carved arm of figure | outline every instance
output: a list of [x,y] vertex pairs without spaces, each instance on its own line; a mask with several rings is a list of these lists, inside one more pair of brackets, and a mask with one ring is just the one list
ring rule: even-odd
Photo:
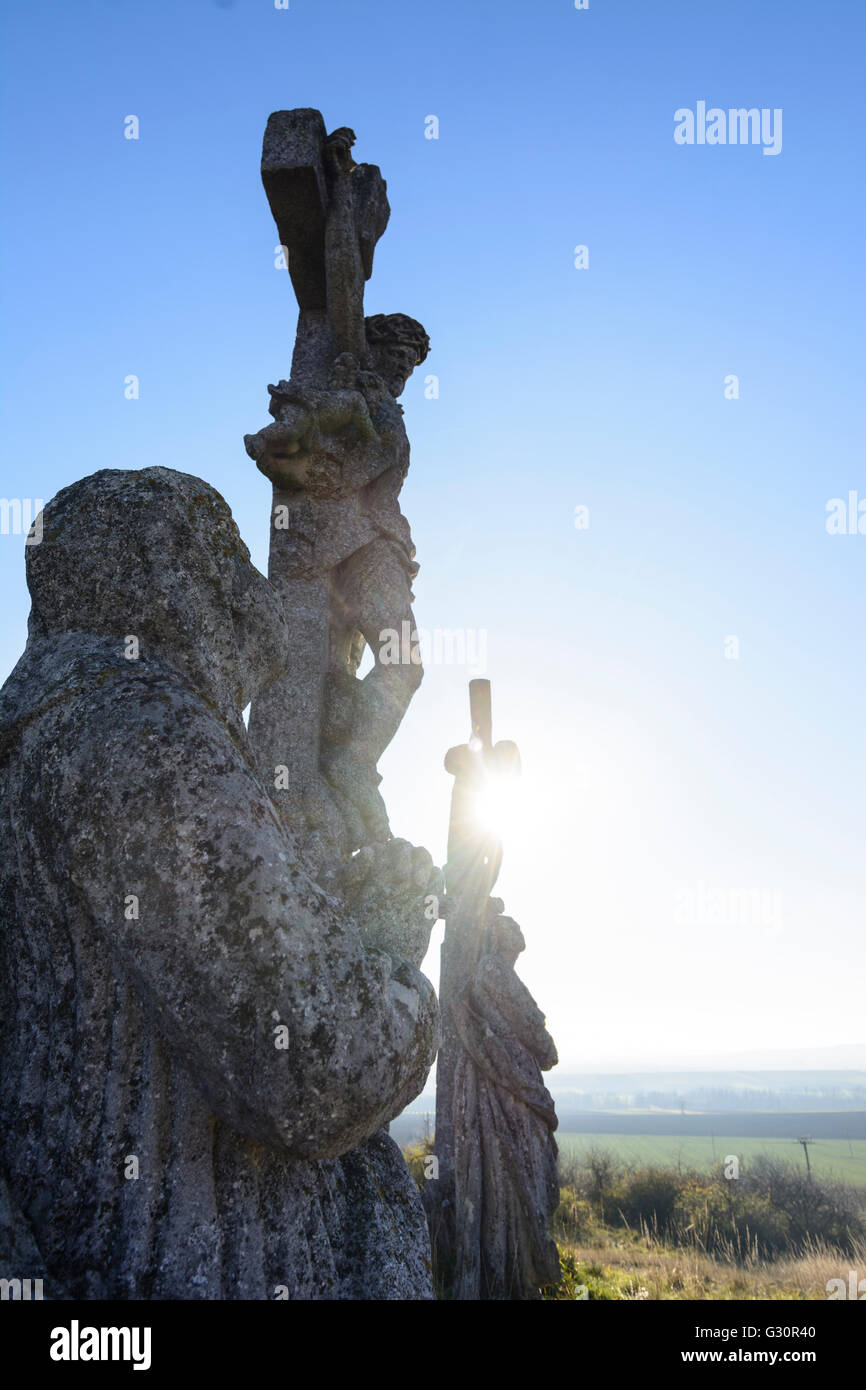
[[[246,451],[265,475],[279,487],[291,489],[308,485],[310,460],[308,456],[313,453],[334,454],[336,438],[342,436],[339,452],[360,444],[368,444],[376,440],[377,432],[364,394],[352,385],[352,375],[357,376],[357,364],[347,353],[336,361],[332,387],[327,390],[304,387],[286,380],[268,388],[271,396],[270,412],[275,418],[274,423],[244,438]],[[332,482],[328,492],[334,494]]]

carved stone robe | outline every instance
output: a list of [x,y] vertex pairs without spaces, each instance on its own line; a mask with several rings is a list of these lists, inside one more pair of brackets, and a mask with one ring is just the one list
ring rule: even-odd
[[455,1179],[462,1228],[457,1231],[457,1264],[455,1296],[460,1299],[535,1299],[539,1288],[560,1278],[558,1251],[548,1231],[558,1203],[557,1146],[552,1134],[557,1124],[553,1100],[542,1081],[541,1072],[557,1063],[555,1047],[544,1025],[544,1017],[510,962],[492,952],[482,954],[472,980],[454,1010],[456,1026],[463,1048],[455,1064],[454,1093],[455,1125],[467,1138],[458,1151]]

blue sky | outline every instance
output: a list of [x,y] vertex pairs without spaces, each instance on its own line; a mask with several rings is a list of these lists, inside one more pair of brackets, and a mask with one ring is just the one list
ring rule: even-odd
[[[571,1067],[686,1061],[703,1053],[863,1041],[863,908],[866,855],[863,619],[866,536],[828,536],[826,501],[866,487],[863,447],[862,59],[866,12],[856,0],[811,3],[596,0],[579,13],[570,1],[293,0],[286,12],[263,0],[7,5],[3,49],[3,496],[44,498],[94,469],[162,464],[202,475],[225,495],[260,568],[266,565],[268,486],[243,453],[242,436],[267,422],[266,383],[288,373],[296,310],[257,171],[262,133],[270,110],[307,104],[357,131],[356,157],[382,166],[393,210],[367,294],[368,312],[406,311],[425,322],[433,350],[404,396],[414,460],[402,497],[419,552],[416,615],[421,628],[485,631],[498,734],[519,742],[526,767],[500,888],[530,943],[521,966]],[[441,755],[467,734],[466,666],[434,664],[381,768],[394,829],[443,858],[449,789]],[[676,145],[673,112],[697,105],[782,109],[783,150]],[[0,675],[12,668],[24,644],[27,608],[21,536],[0,536],[4,615]],[[682,902],[705,894],[717,906],[683,921]],[[140,399],[123,398],[127,375],[139,376]],[[140,139],[123,138],[127,115],[139,117]],[[573,266],[576,244],[589,247],[589,269]],[[574,528],[575,507],[589,507],[589,529]],[[739,400],[723,395],[727,375],[739,377]],[[439,117],[439,139],[425,139],[427,116]],[[438,400],[424,396],[429,373],[439,377]],[[739,639],[739,659],[725,659],[727,637]]]

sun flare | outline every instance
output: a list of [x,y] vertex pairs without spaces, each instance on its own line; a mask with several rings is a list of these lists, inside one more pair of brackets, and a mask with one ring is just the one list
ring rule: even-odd
[[516,776],[490,772],[483,779],[476,793],[474,813],[478,827],[500,839],[508,839],[519,834],[522,804],[519,794],[519,782]]

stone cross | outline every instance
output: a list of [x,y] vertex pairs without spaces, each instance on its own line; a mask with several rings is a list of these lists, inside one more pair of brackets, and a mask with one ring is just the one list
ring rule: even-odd
[[441,951],[440,994],[442,1037],[437,1063],[435,1144],[439,1170],[438,1184],[429,1190],[432,1234],[440,1263],[446,1263],[454,1237],[454,1172],[453,1085],[455,1064],[461,1045],[455,1029],[454,1004],[477,965],[489,909],[489,896],[499,874],[502,856],[501,839],[478,819],[478,802],[486,780],[520,770],[518,746],[508,741],[493,744],[491,687],[488,679],[476,679],[469,682],[471,733],[469,742],[449,749],[445,757],[445,769],[455,778],[452,792],[446,869],[446,929]]
[[469,682],[471,730],[470,742],[450,749],[445,758],[445,769],[455,777],[451,803],[446,874],[448,895],[454,899],[487,897],[497,878],[501,862],[502,849],[498,837],[478,819],[478,799],[489,779],[496,780],[519,770],[519,753],[515,744],[505,740],[494,746],[492,736],[492,707],[490,681],[485,679],[476,679]]
[[[282,599],[289,632],[286,672],[253,702],[248,731],[264,774],[317,871],[327,875],[360,846],[387,843],[391,834],[376,767],[422,678],[420,663],[392,663],[382,645],[388,632],[414,631],[411,584],[418,570],[410,529],[397,499],[409,465],[409,443],[398,397],[430,346],[424,326],[403,313],[364,315],[364,290],[373,268],[374,249],[390,218],[385,183],[377,166],[353,162],[354,131],[342,126],[328,134],[320,111],[302,109],[274,112],[268,119],[262,150],[262,177],[300,310],[290,378],[269,387],[271,424],[244,438],[248,454],[273,485],[268,576]],[[356,678],[365,643],[371,648],[375,666],[361,679]]]
[[489,897],[501,864],[502,842],[479,818],[479,794],[497,794],[496,780],[517,773],[520,755],[512,742],[493,743],[489,681],[470,682],[471,737],[468,743],[449,750],[444,765],[454,778],[446,871],[446,926],[440,980],[442,1039],[438,1058],[435,1148],[439,1181],[428,1183],[426,1199],[438,1283],[454,1300],[534,1299],[561,1275],[557,1250],[550,1230],[558,1201],[555,1107],[540,1074],[557,1063],[557,1053],[540,1010],[513,967],[526,944],[518,924],[502,914],[503,902]]
[[282,247],[286,248],[289,273],[301,313],[291,375],[297,381],[325,386],[335,357],[346,351],[360,362],[364,354],[364,284],[372,275],[374,249],[391,216],[385,182],[377,166],[353,163],[350,153],[355,133],[345,126],[328,135],[321,113],[312,108],[274,112],[268,120],[262,150],[262,178]]

